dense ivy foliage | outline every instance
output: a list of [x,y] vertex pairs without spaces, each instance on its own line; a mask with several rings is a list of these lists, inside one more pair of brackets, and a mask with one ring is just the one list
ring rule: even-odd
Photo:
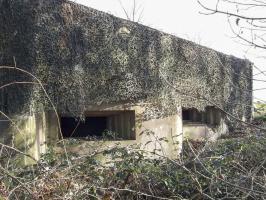
[[[252,83],[250,78],[252,75],[251,62],[243,60],[217,52],[213,50],[142,25],[118,18],[111,15],[64,0],[13,1],[7,0],[1,0],[0,23],[0,65],[14,65],[15,60],[17,66],[35,74],[41,81],[59,111],[79,116],[93,105],[102,105],[128,103],[140,103],[147,102],[153,104],[155,115],[160,114],[168,115],[176,111],[176,106],[181,105],[188,108],[196,108],[203,111],[208,106],[217,105],[226,111],[240,118],[250,119],[251,115],[250,107],[244,105],[251,105]],[[37,85],[20,85],[8,88],[7,102],[6,106],[11,114],[16,113],[35,112],[50,109],[51,105],[47,100],[41,88]],[[5,83],[16,81],[29,81],[29,77],[22,76],[21,73],[14,73],[14,70],[2,70],[0,80]]]

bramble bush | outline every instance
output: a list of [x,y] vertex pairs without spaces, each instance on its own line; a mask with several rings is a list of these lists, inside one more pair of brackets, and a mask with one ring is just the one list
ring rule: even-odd
[[[116,147],[88,155],[81,156],[71,153],[68,154],[69,163],[64,154],[57,154],[52,149],[48,151],[36,165],[32,166],[19,167],[8,161],[1,160],[0,181],[0,199],[109,199],[228,199],[232,198],[241,199],[266,199],[266,179],[265,175],[266,161],[266,140],[263,134],[259,136],[247,136],[244,138],[237,138],[220,140],[214,143],[210,143],[185,141],[183,151],[179,159],[173,160],[163,156],[157,155],[152,159],[147,156],[147,152],[139,150],[137,146],[120,147]],[[99,160],[99,153],[106,158],[104,161]],[[76,140],[71,143],[75,144]]]

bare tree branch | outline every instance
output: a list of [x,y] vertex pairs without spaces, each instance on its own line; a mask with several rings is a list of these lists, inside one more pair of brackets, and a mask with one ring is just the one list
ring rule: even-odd
[[208,15],[218,13],[227,15],[237,17],[244,19],[251,20],[266,20],[266,17],[250,17],[243,15],[241,15],[234,13],[226,11],[219,10],[210,8],[202,4],[200,0],[197,0],[197,1],[201,7],[208,11],[211,11],[211,13],[203,13],[201,14],[206,14]]

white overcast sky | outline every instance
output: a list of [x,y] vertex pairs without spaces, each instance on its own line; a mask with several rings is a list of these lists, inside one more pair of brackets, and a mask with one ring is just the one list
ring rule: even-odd
[[[227,54],[234,55],[241,58],[247,58],[262,70],[266,70],[266,58],[258,58],[261,56],[265,56],[266,52],[264,49],[264,54],[258,50],[249,49],[233,39],[233,35],[228,24],[226,16],[220,15],[203,15],[198,12],[203,11],[203,10],[198,4],[196,0],[136,0],[138,6],[140,6],[139,13],[143,8],[143,12],[140,23],[177,36],[183,38],[188,39]],[[118,0],[72,0],[75,2],[109,13],[122,18],[127,18]],[[266,90],[254,91],[254,97],[266,101]],[[130,12],[133,6],[133,0],[120,0],[127,11]],[[262,88],[266,87],[266,82],[254,82],[254,89]],[[263,75],[256,76],[256,79],[261,79],[266,80],[266,76],[262,74]],[[254,74],[259,72],[254,68]]]

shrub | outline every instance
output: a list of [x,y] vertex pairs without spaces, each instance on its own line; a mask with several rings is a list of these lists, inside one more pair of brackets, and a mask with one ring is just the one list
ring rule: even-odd
[[[156,155],[154,159],[147,158],[147,152],[140,150],[135,146],[123,147],[115,147],[101,152],[83,156],[79,156],[69,153],[68,158],[71,164],[66,161],[65,155],[59,155],[51,150],[43,156],[39,163],[34,166],[21,168],[10,165],[1,165],[0,182],[0,198],[21,199],[128,199],[216,199],[223,198],[228,199],[232,198],[241,199],[262,199],[266,197],[266,181],[265,177],[266,159],[266,139],[262,136],[253,136],[240,139],[221,140],[215,143],[191,143],[187,140],[184,145],[184,151],[179,160],[172,160],[162,156]],[[99,161],[99,154],[107,159]]]

